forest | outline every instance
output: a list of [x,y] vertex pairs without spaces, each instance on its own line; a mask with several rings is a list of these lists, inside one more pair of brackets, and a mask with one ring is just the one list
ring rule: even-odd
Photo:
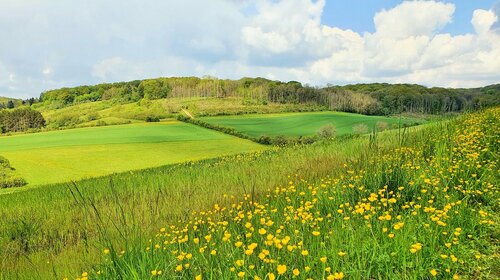
[[[184,98],[191,97],[214,97],[218,98],[235,97],[242,98],[248,102],[258,103],[264,105],[268,102],[281,103],[314,103],[324,106],[325,109],[374,115],[384,115],[397,114],[405,112],[410,113],[436,114],[474,110],[494,106],[500,104],[500,84],[480,88],[464,89],[458,89],[435,87],[429,88],[424,86],[412,84],[390,84],[384,83],[360,84],[341,86],[313,87],[294,81],[286,82],[274,81],[262,78],[243,78],[239,80],[227,80],[210,77],[198,78],[192,77],[162,78],[74,87],[47,91],[41,94],[40,102],[47,103],[56,108],[64,107],[75,104],[104,100],[109,100],[119,103],[127,103],[139,101],[143,99],[149,100],[178,97]],[[31,103],[38,101],[30,99]]]

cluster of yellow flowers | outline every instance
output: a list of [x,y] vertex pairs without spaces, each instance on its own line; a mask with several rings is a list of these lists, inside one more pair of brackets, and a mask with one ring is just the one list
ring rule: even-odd
[[490,146],[499,147],[498,124],[500,109],[489,110],[489,120],[486,113],[471,115],[451,130],[426,140],[424,145],[403,146],[389,150],[380,149],[371,156],[345,164],[343,175],[335,178],[327,177],[319,181],[309,182],[298,175],[289,176],[289,185],[278,187],[266,194],[254,195],[245,194],[242,200],[229,205],[214,205],[213,209],[193,214],[188,220],[161,229],[145,250],[152,277],[173,276],[194,279],[214,278],[275,279],[341,279],[345,277],[360,278],[404,278],[403,274],[457,279],[471,256],[481,255],[477,251],[465,250],[461,246],[474,239],[477,231],[494,224],[493,214],[481,206],[487,203],[498,204],[500,192],[493,179],[499,161],[489,152]]

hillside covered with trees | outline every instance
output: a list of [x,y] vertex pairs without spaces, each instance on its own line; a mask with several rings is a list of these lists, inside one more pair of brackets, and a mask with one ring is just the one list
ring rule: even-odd
[[[384,83],[360,84],[342,86],[312,87],[295,81],[283,82],[260,78],[244,78],[237,80],[219,79],[212,77],[171,77],[73,87],[45,91],[37,98],[31,98],[26,100],[0,99],[0,125],[3,132],[21,131],[43,127],[46,122],[49,129],[117,124],[177,117],[185,108],[196,116],[229,115],[256,113],[277,113],[282,112],[331,110],[372,115],[391,115],[405,113],[413,114],[434,115],[470,111],[500,105],[500,84],[471,89],[433,88],[412,84],[388,84]],[[29,107],[42,113],[45,120],[31,111],[22,111],[7,113],[15,108]],[[17,122],[15,118],[23,118],[22,122]]]
[[435,87],[431,88],[412,84],[388,84],[382,83],[349,85],[345,86],[330,86],[323,88],[305,86],[295,81],[286,82],[274,81],[262,78],[245,78],[238,80],[224,80],[210,77],[206,78],[187,77],[185,78],[161,78],[136,81],[58,89],[47,91],[41,94],[40,101],[59,107],[88,102],[106,100],[112,100],[119,103],[137,102],[143,99],[152,100],[167,98],[210,97],[222,98],[237,97],[247,102],[257,102],[264,105],[269,102],[278,103],[314,103],[325,106],[329,109],[375,115],[385,115],[405,112],[433,114],[471,110],[492,106],[500,104],[500,84],[480,88],[466,89],[456,89]]
[[[11,109],[22,105],[26,103],[25,102],[19,99],[17,99],[5,97],[0,96],[0,110],[3,109]],[[34,104],[35,100],[34,98],[33,98],[29,99],[34,101],[33,102]]]

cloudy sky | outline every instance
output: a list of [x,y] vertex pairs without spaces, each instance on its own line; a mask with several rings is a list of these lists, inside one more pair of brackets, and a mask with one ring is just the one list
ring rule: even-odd
[[283,80],[296,80],[313,85],[342,84],[365,82],[417,83],[429,86],[462,87],[474,87],[500,82],[500,0],[422,1],[369,0],[148,0],[92,0],[70,1],[35,0],[0,0],[0,96],[25,98],[39,95],[42,91],[60,87],[167,76],[199,76],[210,75],[222,78],[261,77]]

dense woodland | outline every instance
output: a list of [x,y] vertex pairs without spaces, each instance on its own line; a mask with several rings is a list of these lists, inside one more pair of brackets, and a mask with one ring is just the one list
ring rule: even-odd
[[22,131],[26,131],[31,129],[35,129],[42,128],[45,124],[45,120],[41,113],[28,107],[24,107],[15,109],[11,110],[0,110],[0,133],[17,132]]
[[223,80],[209,77],[205,78],[188,77],[186,78],[163,78],[89,86],[83,86],[72,88],[63,88],[42,93],[40,101],[62,107],[74,104],[103,100],[111,100],[121,103],[134,102],[143,99],[157,99],[175,97],[215,97],[219,98],[232,97],[238,97],[265,105],[267,102],[282,103],[314,103],[322,105],[329,109],[375,115],[384,115],[395,114],[404,112],[415,113],[436,114],[480,109],[500,104],[500,84],[479,88],[470,89],[430,88],[418,85],[408,84],[387,84],[383,83],[350,85],[344,86],[330,86],[322,88],[307,87],[296,81],[286,82],[273,81],[262,78],[245,78],[238,80]]

